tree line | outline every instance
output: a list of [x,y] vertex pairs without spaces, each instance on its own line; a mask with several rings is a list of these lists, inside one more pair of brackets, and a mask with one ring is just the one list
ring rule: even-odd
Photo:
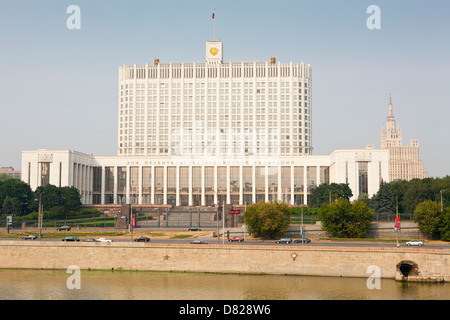
[[[311,190],[309,197],[309,210],[304,212],[317,213],[324,229],[336,237],[357,238],[364,237],[376,214],[380,216],[393,216],[397,213],[413,213],[413,221],[417,222],[422,233],[431,238],[450,241],[450,176],[443,178],[436,178],[416,179],[409,181],[382,182],[377,193],[370,198],[367,194],[361,194],[356,201],[350,202],[353,194],[348,184],[323,184]],[[286,231],[289,224],[290,215],[297,211],[277,203],[261,203],[248,206],[243,218],[251,232],[262,237],[273,238],[282,234]]]
[[23,217],[39,211],[39,203],[41,203],[43,209],[48,217],[62,217],[79,213],[81,209],[81,198],[78,190],[74,187],[57,187],[50,184],[36,188],[34,192],[28,184],[19,179],[8,178],[0,180],[0,208],[2,216],[11,215],[18,217]]

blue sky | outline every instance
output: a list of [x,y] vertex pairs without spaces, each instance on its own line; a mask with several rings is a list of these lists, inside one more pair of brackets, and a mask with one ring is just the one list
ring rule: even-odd
[[[21,167],[21,151],[39,149],[71,149],[94,155],[117,155],[117,109],[118,67],[124,64],[144,64],[158,58],[163,62],[184,62],[205,61],[205,41],[213,38],[212,12],[216,8],[216,37],[224,42],[224,61],[264,61],[275,55],[280,62],[304,62],[313,66],[313,154],[327,155],[337,148],[364,148],[368,143],[380,148],[380,133],[388,112],[389,93],[393,95],[394,117],[401,124],[404,146],[412,139],[420,140],[420,157],[424,162],[425,169],[431,177],[442,177],[450,174],[450,148],[446,145],[450,134],[450,2],[446,0],[421,1],[415,0],[386,1],[382,0],[236,1],[196,1],[16,0],[1,0],[0,5],[0,101],[0,166]],[[72,4],[81,8],[81,30],[70,30],[66,27],[67,9]],[[381,10],[381,30],[369,30],[365,24],[369,16],[366,12],[369,5],[378,5]]]

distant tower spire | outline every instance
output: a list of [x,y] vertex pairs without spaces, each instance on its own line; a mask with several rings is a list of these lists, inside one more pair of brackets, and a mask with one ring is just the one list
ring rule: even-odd
[[392,98],[390,93],[389,111],[389,118],[393,118],[393,113],[392,102]]

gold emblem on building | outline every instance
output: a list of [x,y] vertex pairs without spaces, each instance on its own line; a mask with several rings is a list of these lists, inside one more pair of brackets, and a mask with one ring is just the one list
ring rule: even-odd
[[214,47],[210,49],[210,53],[214,56],[218,53],[219,50],[216,48]]

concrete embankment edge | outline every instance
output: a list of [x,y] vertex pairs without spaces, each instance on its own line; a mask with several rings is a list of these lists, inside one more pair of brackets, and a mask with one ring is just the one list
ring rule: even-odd
[[427,281],[450,281],[450,249],[367,247],[303,246],[296,247],[261,245],[233,245],[209,244],[205,245],[138,243],[105,243],[8,241],[0,241],[0,269],[65,269],[74,265],[83,270],[123,270],[228,273],[247,274],[275,274],[347,277],[369,277],[377,269],[381,278],[402,279],[399,267],[403,264],[409,264],[414,267],[415,274],[402,280]]

